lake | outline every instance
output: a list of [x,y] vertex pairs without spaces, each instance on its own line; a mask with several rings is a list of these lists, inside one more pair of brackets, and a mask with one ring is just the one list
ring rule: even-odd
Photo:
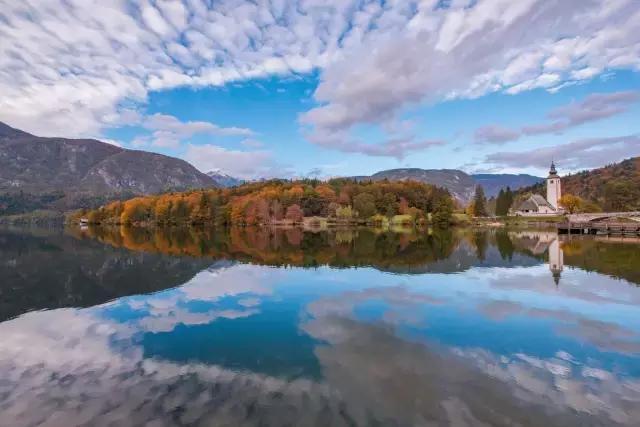
[[309,232],[296,229],[144,230],[118,228],[76,230],[0,229],[0,426],[202,425],[207,426],[586,426],[637,426],[640,419],[640,243],[634,239],[564,236],[542,231],[469,230],[429,231],[356,229]]

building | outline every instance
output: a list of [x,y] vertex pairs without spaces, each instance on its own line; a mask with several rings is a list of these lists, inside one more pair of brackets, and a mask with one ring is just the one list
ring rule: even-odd
[[547,195],[546,199],[537,193],[532,195],[513,210],[513,214],[517,216],[533,216],[556,215],[564,213],[564,211],[561,207],[559,201],[561,197],[561,179],[557,173],[554,162],[552,162],[546,182]]
[[554,162],[552,161],[549,174],[546,181],[547,191],[547,201],[556,211],[560,209],[559,202],[561,195],[561,180],[557,173]]

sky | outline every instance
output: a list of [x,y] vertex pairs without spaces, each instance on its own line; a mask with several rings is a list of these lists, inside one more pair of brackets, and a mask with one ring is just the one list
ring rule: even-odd
[[470,173],[530,173],[545,176],[552,159],[562,174],[602,166],[640,153],[640,0],[399,0],[395,1],[341,0],[144,0],[140,1],[40,0],[0,0],[0,121],[40,136],[95,138],[130,149],[152,151],[185,159],[204,172],[215,170],[245,179],[269,177],[323,177],[366,174],[397,167],[458,168]]

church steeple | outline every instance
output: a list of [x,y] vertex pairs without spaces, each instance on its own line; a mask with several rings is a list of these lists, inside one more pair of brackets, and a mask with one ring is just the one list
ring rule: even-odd
[[554,161],[552,160],[550,168],[549,174],[546,180],[547,192],[547,200],[554,210],[558,211],[560,207],[559,205],[559,201],[561,197],[561,179],[558,174],[556,168]]

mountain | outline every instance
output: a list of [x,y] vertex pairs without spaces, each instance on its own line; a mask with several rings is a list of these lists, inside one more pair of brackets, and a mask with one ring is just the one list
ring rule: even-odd
[[489,197],[497,195],[500,189],[509,186],[514,189],[540,182],[543,178],[536,177],[529,175],[501,174],[482,174],[470,175],[460,170],[454,169],[436,169],[402,168],[381,171],[369,176],[357,176],[352,178],[359,180],[385,180],[413,180],[431,184],[447,189],[461,204],[466,205],[473,197],[476,185],[481,184],[485,190],[485,194]]
[[391,169],[378,172],[370,176],[358,176],[353,178],[357,180],[371,180],[375,181],[382,180],[398,181],[411,180],[432,184],[442,188],[446,188],[460,203],[466,204],[473,196],[475,188],[475,182],[471,176],[462,171],[453,169],[431,169],[409,168],[400,168],[398,169]]
[[185,161],[159,154],[125,149],[92,139],[47,138],[35,136],[0,122],[0,214],[14,214],[36,209],[66,210],[75,208],[95,206],[111,199],[167,191],[214,187],[212,180]]
[[217,186],[225,188],[233,187],[241,185],[246,181],[231,176],[218,171],[210,171],[205,174],[210,177]]
[[[562,177],[562,194],[571,194],[579,196],[584,199],[595,203],[606,211],[631,211],[640,210],[640,157],[634,157],[607,166]],[[541,194],[545,194],[545,184],[541,183],[536,185],[520,189],[520,193],[532,192]]]
[[497,196],[500,190],[509,186],[512,189],[516,189],[533,185],[544,181],[544,178],[526,174],[473,174],[472,176],[476,183],[482,185],[483,188],[487,197],[493,197]]

